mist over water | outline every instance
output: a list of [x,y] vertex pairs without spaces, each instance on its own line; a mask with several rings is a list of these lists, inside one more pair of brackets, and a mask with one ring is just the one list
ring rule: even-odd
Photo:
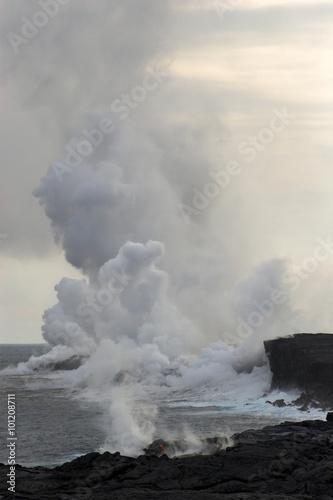
[[[254,173],[250,180],[246,172],[226,183],[226,172],[231,159],[223,148],[232,127],[222,116],[224,95],[198,84],[173,78],[168,73],[176,45],[185,35],[176,30],[175,41],[170,41],[168,29],[174,15],[167,2],[146,2],[145,21],[156,39],[137,22],[142,14],[139,2],[102,2],[98,12],[90,3],[79,17],[75,5],[68,15],[76,27],[75,47],[81,48],[91,67],[83,60],[76,76],[75,97],[70,92],[54,101],[52,114],[67,141],[63,156],[56,159],[33,192],[50,221],[56,244],[61,246],[67,261],[83,273],[81,280],[64,277],[55,286],[58,302],[44,313],[42,326],[43,338],[51,347],[50,351],[6,370],[7,374],[35,374],[34,380],[51,366],[77,356],[83,361],[79,368],[62,374],[57,383],[83,398],[95,401],[104,409],[106,434],[105,449],[136,455],[156,437],[184,434],[193,442],[200,427],[209,433],[208,420],[218,426],[220,412],[226,411],[235,416],[241,413],[253,421],[257,416],[275,411],[265,402],[271,376],[263,348],[263,340],[306,330],[308,324],[297,306],[297,282],[291,272],[291,262],[274,254],[252,268],[253,254],[262,255],[253,228],[264,219],[252,220],[259,190],[263,212],[270,210],[268,186],[275,180],[263,182],[263,174]],[[143,85],[144,80],[152,88],[131,107],[109,109],[122,94]],[[53,103],[48,92],[63,79],[70,81],[72,61],[66,59],[63,72],[46,86],[39,107]],[[95,45],[87,46],[85,24],[91,15],[97,27],[104,17],[108,23],[96,35]],[[45,56],[41,45],[26,70],[41,78],[38,55]],[[110,54],[108,79],[100,75],[106,53]],[[101,132],[100,125],[106,118],[114,124],[113,132]],[[94,94],[101,96],[100,101],[85,90],[92,87],[97,73],[99,77]],[[243,235],[251,231],[252,248],[245,246]],[[78,130],[84,121],[84,132],[71,135],[69,131]],[[195,430],[186,426],[186,419],[195,422]],[[294,413],[294,409],[279,409],[280,414]],[[113,17],[108,10],[110,3],[118,15]],[[124,73],[123,54],[129,54]],[[178,408],[178,422],[171,409]],[[205,416],[199,424],[201,407]],[[63,36],[72,31],[64,27]],[[214,13],[214,23],[221,22]],[[124,33],[133,35],[125,40]]]
[[[218,234],[209,219],[222,207],[218,204],[188,224],[178,207],[186,201],[200,165],[209,163],[203,145],[193,162],[193,152],[185,139],[181,145],[188,153],[188,163],[176,173],[168,154],[155,137],[134,132],[132,127],[123,126],[104,149],[104,158],[87,160],[61,178],[53,164],[34,192],[50,220],[57,242],[62,245],[67,261],[82,271],[82,280],[64,278],[55,286],[59,303],[44,312],[42,331],[44,338],[53,349],[18,366],[18,373],[29,373],[78,355],[84,359],[83,365],[64,376],[62,384],[72,390],[81,390],[88,397],[101,402],[105,410],[108,435],[105,447],[128,454],[137,454],[155,437],[157,415],[165,400],[183,398],[194,402],[198,393],[202,404],[215,405],[225,401],[243,402],[260,398],[270,387],[270,372],[263,350],[262,340],[295,331],[299,328],[299,313],[294,310],[290,298],[290,290],[283,277],[288,270],[288,262],[280,258],[264,262],[240,280],[228,244],[232,232]],[[278,290],[284,299],[278,305],[271,303],[269,298],[273,290]]]

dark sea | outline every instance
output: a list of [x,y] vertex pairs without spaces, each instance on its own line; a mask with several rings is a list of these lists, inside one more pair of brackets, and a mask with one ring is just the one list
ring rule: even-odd
[[[15,374],[0,374],[1,394],[0,432],[1,436],[0,462],[7,462],[8,454],[6,442],[8,436],[7,415],[7,394],[15,394],[16,410],[16,463],[31,466],[39,465],[54,466],[73,459],[83,454],[108,449],[106,444],[110,437],[110,417],[106,412],[107,403],[101,395],[91,394],[78,390],[70,390],[64,386],[63,381],[65,374],[63,370],[53,371],[40,372]],[[266,393],[261,398],[247,399],[225,395],[223,387],[206,385],[195,391],[185,390],[157,394],[154,401],[157,406],[156,425],[154,438],[168,439],[168,434],[172,433],[173,438],[184,437],[184,428],[190,438],[201,437],[230,436],[235,433],[251,428],[260,428],[266,425],[276,424],[286,420],[325,419],[325,413],[318,410],[304,413],[293,407],[278,408],[266,403]],[[26,361],[32,356],[40,356],[49,350],[48,345],[1,345],[1,369]],[[291,395],[283,393],[269,394],[270,399],[283,397],[287,400],[297,396],[297,392]],[[152,393],[147,398],[155,398]],[[140,405],[140,400],[134,404]]]
[[[49,372],[51,373],[3,376],[0,378],[1,394],[0,434],[7,439],[7,393],[15,394],[16,408],[16,433],[17,437],[16,456],[16,462],[25,465],[46,465],[51,466],[59,464],[98,449],[105,440],[105,434],[99,425],[101,410],[91,403],[75,398],[67,391],[57,385],[57,380],[61,373]],[[29,359],[31,355],[38,356],[48,351],[48,345],[33,345],[1,345],[1,369]],[[0,462],[6,463],[8,454],[6,448],[2,446],[0,452]]]

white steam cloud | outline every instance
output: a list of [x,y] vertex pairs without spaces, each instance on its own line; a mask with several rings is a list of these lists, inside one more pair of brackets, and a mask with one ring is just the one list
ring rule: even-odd
[[[277,259],[264,263],[241,280],[232,275],[232,262],[205,213],[192,224],[186,224],[178,207],[186,200],[193,184],[200,176],[197,162],[190,163],[180,172],[172,174],[173,165],[166,165],[167,154],[156,140],[142,136],[131,127],[123,127],[104,150],[104,159],[86,161],[59,180],[59,170],[52,165],[35,192],[51,221],[57,243],[62,244],[67,260],[82,271],[87,278],[80,280],[63,278],[56,287],[58,303],[44,313],[43,337],[54,348],[46,355],[54,362],[63,358],[67,348],[69,358],[75,354],[88,358],[81,366],[67,375],[66,384],[70,387],[89,388],[109,394],[108,411],[110,415],[109,437],[105,446],[129,454],[136,454],[153,439],[156,408],[147,409],[138,403],[138,396],[153,387],[198,387],[204,384],[223,383],[226,391],[238,393],[244,386],[244,377],[250,377],[252,394],[258,394],[269,387],[270,373],[264,362],[262,341],[270,337],[289,333],[298,328],[298,313],[292,309],[289,289],[283,276],[288,272],[288,262]],[[204,157],[205,140],[198,158]],[[37,367],[34,359],[29,368]],[[188,143],[184,140],[183,147],[188,149]]]
[[[196,22],[190,27],[183,24],[185,9],[180,9],[176,22],[172,21],[180,2],[99,0],[98,4],[86,1],[60,12],[55,23],[48,23],[49,44],[42,42],[29,44],[22,65],[13,68],[22,81],[25,106],[39,106],[43,121],[49,123],[51,115],[66,143],[64,156],[53,163],[34,192],[51,223],[56,243],[62,246],[67,261],[82,272],[82,280],[64,278],[55,286],[58,302],[44,313],[42,330],[44,338],[52,348],[47,354],[19,365],[15,372],[28,373],[80,356],[84,361],[80,367],[67,373],[64,383],[71,388],[80,388],[102,402],[107,412],[108,437],[105,447],[128,454],[138,454],[154,437],[156,413],[153,394],[190,388],[199,391],[208,384],[214,384],[235,397],[259,397],[270,385],[270,371],[265,363],[262,340],[301,329],[301,316],[293,305],[288,261],[281,259],[268,260],[252,270],[247,267],[247,248],[239,252],[241,237],[248,228],[248,222],[238,214],[253,205],[247,182],[237,177],[225,189],[216,181],[228,164],[223,147],[228,130],[220,118],[225,110],[220,87],[210,86],[203,90],[202,80],[172,79],[165,74],[176,47],[185,48],[187,37],[201,44],[202,26]],[[216,42],[222,34],[220,20],[212,7],[207,30]],[[180,206],[193,207],[194,199],[197,203],[189,222]],[[32,17],[34,6],[14,0],[10,4],[23,5]],[[206,203],[201,196],[204,187],[215,196]],[[73,139],[73,129],[85,131]],[[93,110],[82,119],[84,108]],[[15,24],[14,16],[9,15],[10,25]],[[28,74],[33,88],[26,84]],[[249,263],[254,260],[249,248]]]

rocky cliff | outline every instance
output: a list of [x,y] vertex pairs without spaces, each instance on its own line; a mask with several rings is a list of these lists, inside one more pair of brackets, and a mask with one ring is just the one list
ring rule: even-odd
[[265,349],[269,360],[271,370],[273,374],[272,383],[272,389],[289,389],[296,388],[300,389],[308,394],[311,394],[320,401],[328,402],[333,402],[333,334],[325,334],[321,333],[315,334],[302,333],[290,336],[267,341],[264,342]]

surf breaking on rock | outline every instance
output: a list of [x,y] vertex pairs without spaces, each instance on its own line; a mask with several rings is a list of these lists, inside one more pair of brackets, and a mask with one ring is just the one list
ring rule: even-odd
[[[282,278],[288,270],[288,260],[272,259],[255,268],[245,277],[240,275],[227,243],[228,235],[217,235],[214,219],[220,206],[210,207],[210,213],[202,212],[194,224],[185,224],[177,206],[191,197],[191,187],[202,175],[202,165],[218,166],[218,158],[208,158],[206,147],[210,131],[206,131],[193,152],[183,136],[176,139],[187,152],[187,159],[181,170],[175,170],[170,153],[170,143],[163,146],[162,137],[169,135],[166,130],[144,132],[134,125],[123,124],[98,157],[89,158],[60,182],[51,166],[34,192],[51,222],[56,242],[62,246],[68,262],[83,272],[82,280],[63,278],[55,287],[58,303],[44,312],[43,336],[52,348],[50,352],[18,367],[23,372],[66,361],[74,356],[84,357],[85,363],[65,377],[66,386],[92,389],[109,395],[111,421],[111,441],[121,452],[133,454],[152,441],[156,411],[152,400],[147,407],[134,408],[133,396],[163,386],[171,389],[201,386],[206,383],[223,384],[223,391],[241,390],[247,377],[246,385],[253,396],[262,394],[270,385],[270,371],[265,361],[262,340],[300,329],[300,313],[292,307],[289,285]],[[273,290],[280,290],[285,299],[247,336],[239,336],[240,320],[244,325],[256,304],[263,304]]]

